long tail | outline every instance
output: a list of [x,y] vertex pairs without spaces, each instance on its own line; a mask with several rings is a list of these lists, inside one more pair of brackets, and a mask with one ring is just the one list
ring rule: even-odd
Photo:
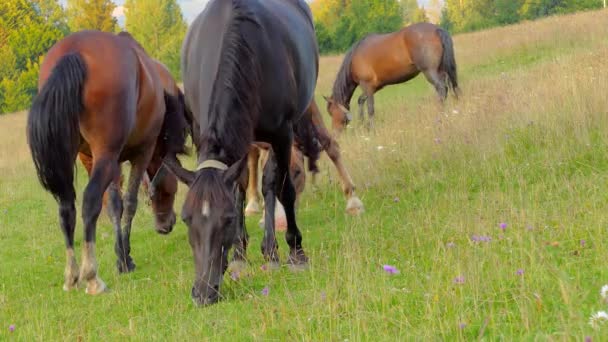
[[72,53],[62,57],[57,63],[47,81],[34,100],[28,116],[27,127],[27,137],[35,167],[42,186],[52,194],[56,200],[72,200],[75,196],[73,183],[74,175],[74,164],[80,141],[79,122],[79,116],[84,108],[82,101],[83,87],[87,72],[85,63],[80,54]]
[[441,62],[440,69],[445,71],[448,76],[448,84],[457,99],[460,94],[460,90],[458,86],[457,67],[454,54],[453,43],[452,39],[448,32],[438,27],[437,32],[441,40],[443,48],[442,60]]

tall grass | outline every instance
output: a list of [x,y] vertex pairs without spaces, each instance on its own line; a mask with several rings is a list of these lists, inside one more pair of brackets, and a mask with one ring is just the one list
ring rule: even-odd
[[[261,236],[256,217],[247,221],[252,240],[250,251],[250,276],[235,282],[227,276],[223,287],[224,301],[210,308],[194,308],[189,297],[194,268],[184,226],[181,222],[169,237],[154,234],[150,209],[142,203],[134,224],[132,255],[139,268],[132,274],[119,277],[114,269],[113,240],[109,221],[102,217],[98,231],[98,254],[101,275],[113,291],[100,297],[87,297],[84,292],[62,293],[63,245],[56,217],[56,205],[37,183],[25,144],[24,113],[0,117],[0,339],[33,340],[320,340],[335,341],[384,340],[582,340],[586,335],[600,341],[608,326],[595,330],[587,323],[590,314],[607,308],[600,300],[599,288],[608,282],[606,228],[608,152],[608,41],[608,12],[600,10],[454,37],[464,96],[458,101],[450,100],[445,108],[438,107],[433,89],[421,77],[400,86],[389,87],[377,94],[376,130],[368,133],[356,119],[339,141],[367,211],[361,217],[346,217],[335,171],[325,158],[317,186],[308,184],[297,217],[312,264],[307,272],[293,273],[285,269],[270,273],[261,270],[262,260],[259,250]],[[322,58],[317,96],[328,93],[341,59],[337,56]],[[87,175],[79,166],[78,189],[82,192]],[[396,266],[401,273],[390,276],[381,267],[386,264]],[[83,240],[80,221],[76,241]],[[288,246],[280,241],[283,259]],[[184,199],[181,187],[177,210]],[[9,333],[8,324],[15,324],[15,332]],[[259,291],[269,288],[268,297]]]

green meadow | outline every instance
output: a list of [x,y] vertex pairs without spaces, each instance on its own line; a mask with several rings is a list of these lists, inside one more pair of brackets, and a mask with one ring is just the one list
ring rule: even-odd
[[[54,200],[38,183],[26,142],[25,131],[26,112],[0,116],[0,341],[100,341],[133,340],[257,341],[274,340],[335,341],[475,340],[582,341],[588,336],[597,342],[608,336],[608,324],[594,328],[588,323],[592,314],[608,308],[599,294],[608,278],[608,10],[573,14],[453,37],[463,97],[439,107],[434,89],[422,76],[402,85],[388,87],[376,95],[376,130],[369,133],[357,116],[356,93],[352,105],[355,116],[352,126],[339,139],[344,158],[366,210],[360,217],[347,216],[337,173],[325,155],[315,185],[309,176],[297,216],[311,264],[308,270],[294,273],[285,267],[275,271],[262,271],[260,216],[247,218],[250,237],[248,276],[235,281],[226,274],[221,291],[224,300],[210,307],[194,307],[189,295],[195,273],[186,228],[180,220],[169,236],[155,234],[151,209],[141,195],[132,235],[132,255],[138,268],[131,274],[120,276],[115,268],[113,231],[106,214],[101,215],[96,233],[99,273],[111,290],[99,296],[86,295],[83,288],[68,293],[62,290],[65,253]],[[322,57],[316,99],[324,110],[322,95],[329,95],[342,56]],[[79,218],[83,191],[88,178],[79,162],[77,185]],[[278,233],[282,262],[286,261],[288,249],[283,233]],[[76,237],[78,261],[82,244],[82,220],[78,221]],[[186,188],[181,185],[175,209],[179,216]],[[382,265],[393,265],[400,273],[386,273]],[[185,165],[194,167],[194,158],[184,158]]]

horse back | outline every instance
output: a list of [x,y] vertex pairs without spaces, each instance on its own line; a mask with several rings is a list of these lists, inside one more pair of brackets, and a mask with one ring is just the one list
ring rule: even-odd
[[43,87],[55,66],[62,57],[70,53],[78,53],[82,58],[86,66],[86,78],[83,88],[82,102],[84,110],[79,118],[82,141],[80,151],[88,155],[97,151],[120,151],[131,148],[138,148],[147,143],[149,133],[160,129],[163,113],[161,108],[163,104],[162,87],[147,55],[141,53],[127,40],[112,34],[98,31],[81,31],[70,35],[57,43],[49,50],[41,66],[39,78],[39,88]]

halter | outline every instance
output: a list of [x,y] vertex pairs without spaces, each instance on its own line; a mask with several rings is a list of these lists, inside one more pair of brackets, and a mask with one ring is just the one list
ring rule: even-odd
[[213,159],[209,159],[200,163],[196,169],[196,171],[198,171],[204,169],[216,169],[224,171],[228,169],[228,166],[224,163],[218,160]]

